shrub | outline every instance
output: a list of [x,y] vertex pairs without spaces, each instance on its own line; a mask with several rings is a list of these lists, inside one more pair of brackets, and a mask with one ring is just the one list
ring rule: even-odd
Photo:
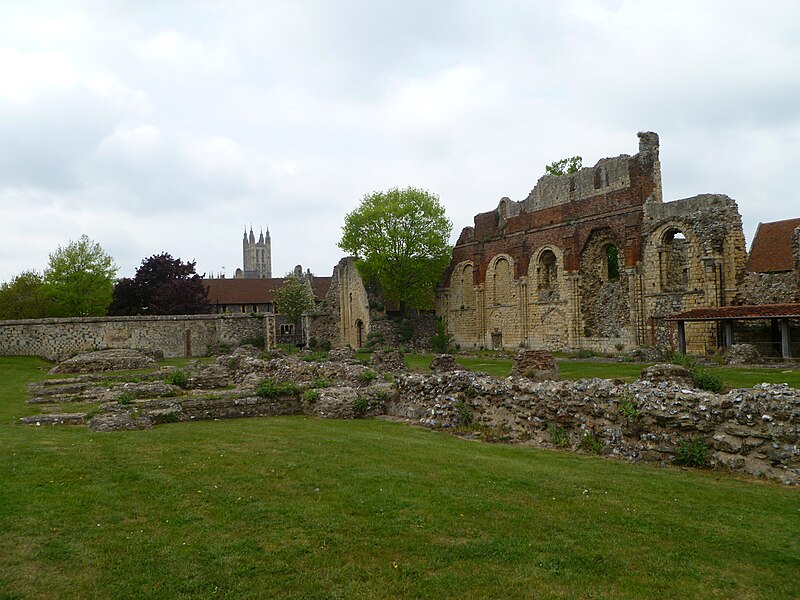
[[701,439],[694,438],[690,441],[681,441],[676,449],[672,462],[677,465],[691,467],[701,467],[706,466],[708,459],[708,447]]
[[319,342],[318,346],[319,350],[325,352],[329,352],[331,349],[331,343],[330,341],[326,339]]
[[303,401],[311,403],[315,402],[319,399],[321,392],[317,389],[311,388],[313,389],[306,389],[302,396]]
[[189,378],[185,371],[175,371],[169,375],[166,379],[167,383],[183,388],[186,388],[188,384]]
[[590,431],[585,431],[580,440],[580,448],[588,452],[595,454],[599,454],[602,452],[603,446],[602,442]]
[[377,378],[377,373],[371,369],[367,369],[360,373],[357,378],[360,382],[364,383],[368,383],[372,381]]
[[625,394],[620,405],[619,412],[628,419],[630,420],[638,418],[641,414],[633,400],[633,398],[629,394]]
[[456,412],[457,417],[460,425],[468,425],[472,423],[473,419],[473,414],[471,408],[464,401],[458,400],[454,405]]
[[308,352],[303,355],[303,360],[307,362],[320,362],[328,360],[328,352],[322,351],[317,352]]
[[693,381],[698,388],[702,390],[718,393],[722,391],[724,386],[722,378],[718,374],[711,373],[702,369],[695,368],[692,373]]
[[331,386],[330,381],[325,378],[320,377],[313,380],[311,387],[314,388],[326,388]]
[[369,400],[365,397],[360,396],[356,398],[353,404],[353,411],[355,415],[359,416],[363,416],[367,411],[369,407]]
[[118,404],[126,405],[130,404],[135,400],[134,395],[130,392],[122,392],[117,399]]
[[597,356],[596,352],[590,349],[583,349],[576,352],[575,355],[578,358],[589,358]]
[[431,338],[431,346],[433,351],[440,354],[452,352],[454,350],[453,339],[454,339],[452,334],[448,333],[443,319],[437,319],[436,332]]
[[263,349],[265,346],[265,338],[263,334],[253,337],[247,337],[240,340],[241,345],[250,345],[259,348]]
[[398,325],[398,337],[399,341],[404,342],[410,341],[413,337],[414,330],[414,326],[413,322],[409,319],[403,319]]
[[256,394],[263,398],[272,398],[282,396],[294,396],[298,394],[300,389],[296,384],[289,382],[276,382],[270,378],[267,378],[262,381],[256,390]]
[[690,369],[693,369],[697,367],[697,360],[693,356],[676,352],[671,352],[670,357],[670,363],[676,365],[683,366]]
[[547,427],[547,431],[551,442],[558,447],[566,447],[568,444],[568,440],[566,432],[563,427],[561,427],[553,423],[549,423]]

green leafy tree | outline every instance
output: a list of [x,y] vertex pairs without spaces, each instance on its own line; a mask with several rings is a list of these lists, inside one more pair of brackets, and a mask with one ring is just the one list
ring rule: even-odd
[[546,173],[550,175],[559,176],[575,173],[582,168],[582,156],[573,156],[575,157],[565,158],[554,162],[546,166]]
[[49,256],[49,264],[44,273],[44,278],[47,288],[47,294],[52,304],[52,315],[65,317],[80,316],[96,316],[105,315],[113,293],[114,281],[118,268],[111,257],[103,249],[100,245],[83,234],[78,241],[71,241],[64,248],[60,247]]
[[448,242],[452,226],[437,196],[421,189],[409,187],[404,189],[393,188],[385,192],[378,192],[365,196],[356,210],[347,214],[339,247],[357,257],[356,265],[364,280],[377,280],[386,299],[398,302],[402,311],[407,307],[426,308],[432,306],[436,288],[450,260],[452,249]]
[[0,285],[0,319],[24,319],[43,318],[49,316],[50,310],[46,291],[47,289],[43,277],[35,271],[25,271],[15,277],[9,282]]
[[300,320],[303,313],[314,308],[314,301],[311,289],[307,282],[303,279],[292,274],[288,274],[282,286],[275,291],[273,297],[277,313],[282,315],[295,325],[295,332],[300,331]]

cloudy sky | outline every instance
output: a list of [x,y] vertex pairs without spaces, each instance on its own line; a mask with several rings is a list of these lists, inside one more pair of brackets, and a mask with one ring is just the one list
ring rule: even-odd
[[48,2],[7,0],[0,4],[0,282],[26,269],[44,269],[51,251],[84,233],[97,241],[118,261],[121,276],[131,276],[143,258],[162,251],[197,263],[198,271],[231,274],[240,266],[243,227],[268,225],[273,239],[273,273],[280,276],[298,263],[326,276],[343,253],[336,247],[345,215],[370,191],[413,185],[439,194],[457,233],[478,213],[493,209],[501,197],[524,199],[550,161],[578,154],[588,166],[600,158],[638,151],[637,130],[659,132],[665,201],[703,193],[726,193],[738,201],[749,245],[756,223],[800,216],[800,3],[795,1],[493,0],[183,1],[157,0]]

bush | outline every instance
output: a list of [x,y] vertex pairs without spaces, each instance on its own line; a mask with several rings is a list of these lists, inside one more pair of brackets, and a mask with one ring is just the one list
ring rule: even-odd
[[253,337],[242,338],[240,341],[240,345],[250,345],[262,349],[265,347],[265,339],[264,334]]
[[368,398],[359,396],[361,397],[357,397],[353,404],[353,411],[355,415],[360,416],[365,415],[369,407],[369,402]]
[[691,467],[703,467],[707,465],[708,459],[708,447],[702,440],[694,438],[690,441],[681,441],[676,449],[675,455],[672,462],[677,465]]
[[117,403],[124,405],[130,404],[135,400],[134,395],[130,392],[123,392],[117,399]]
[[371,369],[367,369],[358,375],[358,380],[363,383],[368,383],[372,381],[377,378],[377,373]]
[[575,355],[576,358],[589,358],[596,357],[597,353],[594,351],[590,349],[583,349],[576,352]]
[[671,352],[670,357],[670,363],[676,365],[683,366],[690,369],[693,369],[697,367],[697,360],[693,356],[676,352]]
[[454,347],[452,334],[447,332],[444,321],[441,318],[437,320],[436,329],[436,333],[431,338],[431,346],[433,351],[440,354],[453,352]]
[[262,381],[256,390],[256,395],[257,395],[263,398],[272,398],[282,396],[294,396],[299,394],[300,389],[296,384],[289,382],[276,382],[270,378],[267,378]]
[[568,444],[568,440],[566,432],[563,427],[561,427],[553,423],[549,423],[547,427],[547,431],[550,438],[550,442],[559,447],[566,447]]
[[311,385],[311,388],[326,388],[331,386],[330,381],[325,378],[315,378]]
[[303,360],[307,362],[320,362],[328,360],[329,357],[328,352],[322,351],[317,352],[308,352],[303,355]]
[[331,343],[330,341],[326,339],[319,342],[318,347],[320,351],[325,352],[329,352],[331,349]]
[[702,369],[696,368],[692,372],[693,381],[698,388],[702,390],[718,393],[722,391],[724,386],[722,378],[718,374],[711,373]]
[[311,403],[315,402],[319,399],[321,392],[317,389],[312,389],[308,389],[303,393],[302,397],[303,401]]
[[172,373],[166,378],[166,382],[173,385],[183,388],[187,387],[189,378],[186,372],[182,371],[177,371]]
[[403,319],[398,325],[397,332],[398,330],[398,337],[399,341],[404,342],[408,342],[413,338],[414,330],[414,326],[413,322],[409,319]]

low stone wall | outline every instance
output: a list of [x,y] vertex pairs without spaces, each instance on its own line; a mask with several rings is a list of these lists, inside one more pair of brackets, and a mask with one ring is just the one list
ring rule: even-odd
[[744,472],[790,483],[800,483],[800,390],[783,385],[760,384],[751,389],[738,389],[725,394],[715,394],[687,388],[673,382],[653,382],[645,380],[620,385],[600,379],[535,383],[523,378],[498,379],[465,371],[454,371],[427,376],[414,374],[397,376],[398,396],[386,406],[389,414],[414,420],[428,426],[446,428],[474,426],[479,435],[483,427],[486,434],[514,441],[528,441],[544,446],[588,448],[601,454],[614,455],[636,461],[672,462],[681,445],[697,440],[707,445],[708,466]]
[[236,346],[244,339],[262,336],[274,341],[274,324],[269,316],[233,315],[138,316],[132,317],[95,317],[0,321],[0,355],[22,355],[39,356],[52,360],[61,360],[81,351],[117,348],[129,348],[146,351],[159,350],[167,357],[206,355],[213,347],[222,344]]

